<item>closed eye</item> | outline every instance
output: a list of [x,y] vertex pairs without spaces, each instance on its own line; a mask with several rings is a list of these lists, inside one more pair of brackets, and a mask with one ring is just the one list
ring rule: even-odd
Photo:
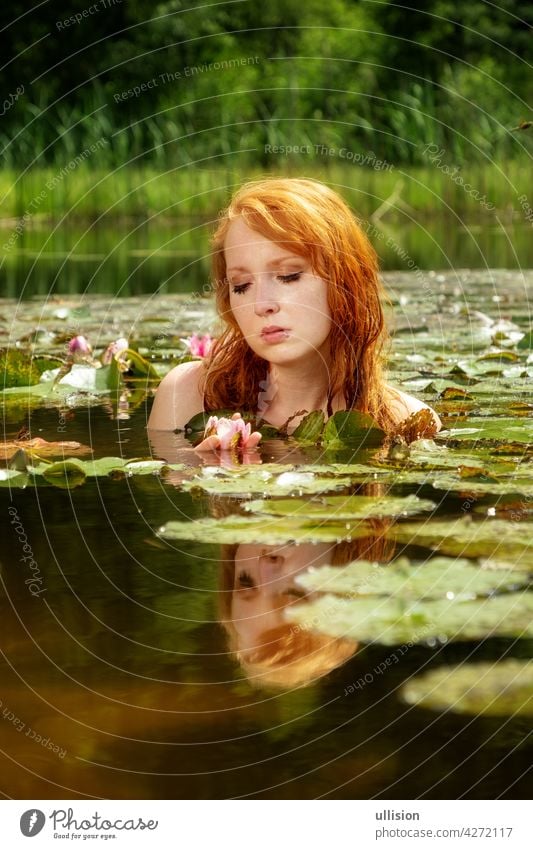
[[242,284],[234,284],[232,287],[232,292],[235,294],[241,294],[243,293],[250,287],[251,283],[244,283]]
[[292,282],[298,280],[301,276],[302,272],[294,272],[287,275],[278,275],[277,279],[284,283]]
[[255,583],[253,580],[251,575],[247,572],[243,570],[239,573],[238,578],[238,587],[242,589],[251,589],[255,587]]

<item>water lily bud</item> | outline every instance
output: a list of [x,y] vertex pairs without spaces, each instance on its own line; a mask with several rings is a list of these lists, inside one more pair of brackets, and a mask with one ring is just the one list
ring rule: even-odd
[[109,365],[115,356],[123,351],[128,349],[129,343],[127,339],[121,336],[120,338],[109,344],[101,359],[104,365]]
[[210,354],[213,344],[215,340],[208,334],[201,336],[195,333],[188,339],[184,340],[187,345],[192,356],[204,358]]
[[83,335],[79,335],[72,338],[69,343],[68,348],[69,353],[73,355],[90,355],[92,352],[92,348],[87,339]]

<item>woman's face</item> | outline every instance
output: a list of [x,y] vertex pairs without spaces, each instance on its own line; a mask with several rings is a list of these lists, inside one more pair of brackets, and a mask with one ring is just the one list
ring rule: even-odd
[[279,626],[285,621],[283,613],[288,604],[297,602],[308,594],[295,581],[295,577],[312,566],[316,567],[330,562],[334,546],[330,544],[270,546],[255,544],[240,544],[235,552],[235,573],[231,612],[232,619],[238,636],[240,651],[262,646],[264,632]]
[[253,351],[264,359],[272,363],[287,365],[315,357],[327,363],[329,359],[328,339],[331,328],[331,315],[327,299],[327,282],[315,275],[308,260],[296,254],[249,228],[239,217],[230,224],[224,244],[226,265],[230,296],[230,307],[244,337]]

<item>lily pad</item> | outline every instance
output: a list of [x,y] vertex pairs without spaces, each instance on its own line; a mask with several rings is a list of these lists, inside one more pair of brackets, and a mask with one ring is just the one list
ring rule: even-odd
[[482,714],[486,716],[533,716],[533,662],[511,659],[492,663],[467,663],[454,667],[446,666],[410,679],[402,688],[402,696],[408,704],[436,711],[449,711],[462,714]]
[[344,411],[336,413],[328,419],[324,428],[322,439],[323,444],[329,447],[348,444],[352,446],[356,443],[362,448],[371,448],[380,446],[385,441],[385,433],[369,415],[356,411]]
[[347,595],[351,597],[390,596],[407,600],[417,600],[429,598],[466,600],[497,591],[514,589],[528,581],[529,575],[528,571],[516,572],[505,569],[485,569],[466,559],[435,557],[424,563],[411,562],[408,558],[402,557],[390,564],[382,565],[365,561],[356,561],[341,567],[325,566],[302,573],[294,580],[307,590]]
[[334,496],[318,498],[313,500],[283,499],[255,500],[245,505],[245,509],[251,512],[275,516],[303,516],[309,519],[318,521],[362,519],[387,516],[405,516],[427,510],[432,510],[436,506],[432,501],[421,499],[414,495],[404,497],[351,495],[349,496]]
[[484,639],[490,636],[507,637],[533,637],[533,592],[514,592],[488,598],[465,601],[461,600],[430,600],[409,602],[397,597],[349,599],[337,595],[327,594],[315,600],[286,608],[286,617],[304,629],[317,630],[330,636],[351,638],[367,643],[379,643],[390,645],[438,640],[443,641],[463,641]]
[[200,489],[211,494],[248,497],[253,494],[278,495],[293,493],[317,493],[331,491],[351,485],[352,479],[346,476],[317,474],[311,471],[301,471],[290,465],[265,464],[259,466],[233,470],[225,470],[218,467],[205,467],[199,475],[183,483],[184,490]]
[[533,443],[533,419],[501,418],[494,418],[470,417],[464,427],[457,427],[438,433],[437,440],[451,439],[455,442],[464,441],[475,445],[489,440],[504,441],[510,441],[514,443]]
[[0,388],[5,388],[25,386],[38,383],[40,378],[40,372],[35,363],[32,355],[26,352],[14,349],[8,350],[3,348],[0,352]]
[[515,525],[505,521],[496,519],[488,519],[473,522],[469,517],[462,517],[455,520],[433,520],[424,524],[411,522],[397,524],[389,530],[389,534],[399,543],[423,546],[451,556],[485,557],[501,556],[523,558],[523,565],[528,566],[532,563],[533,546],[531,541],[533,537],[533,524],[524,521],[520,523],[520,533]]
[[305,417],[292,434],[293,438],[302,443],[318,444],[324,427],[324,413],[319,410],[310,413]]
[[163,538],[177,541],[196,540],[207,543],[224,544],[246,543],[250,542],[276,545],[288,542],[328,542],[332,543],[366,537],[373,532],[365,522],[330,522],[320,525],[304,520],[298,520],[288,517],[278,517],[268,520],[263,516],[255,518],[235,515],[217,519],[206,518],[194,521],[170,521],[159,529],[158,534]]

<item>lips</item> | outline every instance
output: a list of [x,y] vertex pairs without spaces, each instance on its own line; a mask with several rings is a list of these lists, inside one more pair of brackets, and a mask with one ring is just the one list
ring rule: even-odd
[[261,337],[264,341],[269,342],[275,342],[282,341],[288,338],[290,332],[286,329],[278,326],[267,326],[262,329],[261,333]]

